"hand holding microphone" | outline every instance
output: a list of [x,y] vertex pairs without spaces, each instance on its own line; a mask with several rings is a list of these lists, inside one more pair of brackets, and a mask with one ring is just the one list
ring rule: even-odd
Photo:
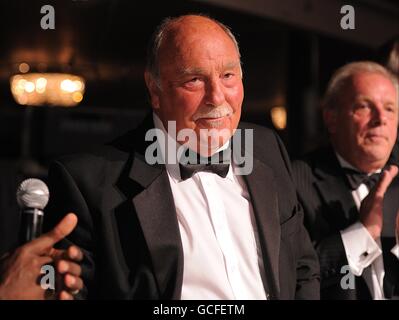
[[84,283],[80,277],[81,269],[79,263],[84,257],[79,247],[72,246],[65,250],[54,249],[54,245],[71,233],[77,224],[77,216],[72,213],[66,215],[55,228],[45,234],[41,235],[41,228],[43,220],[43,210],[48,201],[49,195],[47,187],[42,181],[35,179],[28,179],[18,188],[17,197],[22,210],[22,215],[20,233],[21,246],[14,251],[0,258],[0,299],[47,299],[46,290],[40,286],[41,271],[42,265],[51,264],[55,266],[57,276],[61,279],[59,288],[56,287],[56,298],[63,299],[74,299],[73,294],[82,289]]

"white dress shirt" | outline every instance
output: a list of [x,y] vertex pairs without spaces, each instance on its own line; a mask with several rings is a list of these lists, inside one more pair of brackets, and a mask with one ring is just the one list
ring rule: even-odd
[[[360,222],[356,222],[347,228],[341,231],[341,235],[347,258],[350,270],[355,276],[363,276],[374,300],[384,300],[383,280],[385,273],[380,239],[374,240],[363,224]],[[359,212],[361,203],[365,197],[369,194],[368,188],[365,184],[361,184],[357,189],[352,191],[352,196]],[[346,161],[338,154],[336,153],[338,159],[341,167],[357,170]],[[399,259],[399,248],[398,244],[390,251]],[[363,273],[368,266],[371,265],[370,272]],[[374,172],[377,173],[381,172],[381,169]]]
[[[249,193],[242,177],[234,174],[234,163],[231,164],[226,178],[222,178],[216,174],[208,172],[199,172],[185,180],[181,180],[179,167],[178,163],[165,163],[174,200],[184,254],[184,266],[181,299],[266,299],[266,295],[262,280],[264,274],[262,256],[260,249],[258,235]],[[166,137],[167,132],[158,116],[154,114],[154,123],[156,128],[162,130]],[[174,149],[161,147],[163,159],[168,159],[167,152],[176,151],[176,144]],[[227,142],[220,150],[229,147]]]

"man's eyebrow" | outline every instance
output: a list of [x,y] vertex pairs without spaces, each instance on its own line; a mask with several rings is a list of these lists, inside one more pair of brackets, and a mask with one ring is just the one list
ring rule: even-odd
[[240,62],[237,62],[233,61],[235,62],[230,62],[225,65],[224,68],[225,69],[233,69],[240,66]]
[[361,94],[363,95],[359,95],[355,96],[355,101],[359,101],[360,100],[364,101],[364,100],[368,101],[372,101],[372,100],[369,96],[365,95]]
[[187,68],[181,68],[179,71],[179,73],[183,76],[185,75],[200,74],[204,73],[204,70],[202,68],[196,67],[189,67]]
[[[369,103],[374,104],[374,102],[373,98],[366,95],[358,95],[355,99],[356,102],[360,101]],[[384,100],[384,105],[391,104],[395,104],[395,102],[393,100],[389,99],[385,101]]]
[[[186,68],[181,68],[179,71],[180,75],[184,76],[187,75],[200,74],[204,74],[205,72],[203,68],[197,67],[188,67]],[[222,69],[224,70],[233,69],[239,66],[241,64],[238,62],[230,62],[226,64],[225,64]]]

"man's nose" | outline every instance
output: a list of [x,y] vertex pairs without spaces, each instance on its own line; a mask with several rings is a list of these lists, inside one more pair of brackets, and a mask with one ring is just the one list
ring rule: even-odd
[[208,83],[206,90],[206,104],[211,105],[217,107],[221,105],[225,102],[225,96],[222,85],[218,79],[214,79]]
[[386,124],[387,118],[387,112],[384,108],[383,106],[375,106],[372,110],[372,120],[371,122],[373,126],[377,126],[381,125]]

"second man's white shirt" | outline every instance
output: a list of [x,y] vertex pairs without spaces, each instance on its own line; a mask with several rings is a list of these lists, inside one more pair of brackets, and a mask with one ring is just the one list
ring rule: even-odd
[[[357,222],[340,232],[343,242],[350,270],[354,275],[359,276],[363,275],[367,285],[372,294],[373,300],[384,300],[383,281],[385,275],[383,259],[380,239],[374,240],[361,222]],[[359,212],[362,200],[369,194],[369,190],[365,184],[361,184],[357,189],[352,191],[352,196]],[[337,154],[336,155],[342,167],[357,170]],[[371,266],[370,271],[365,273],[367,266]],[[378,173],[382,171],[380,170],[375,172]]]

